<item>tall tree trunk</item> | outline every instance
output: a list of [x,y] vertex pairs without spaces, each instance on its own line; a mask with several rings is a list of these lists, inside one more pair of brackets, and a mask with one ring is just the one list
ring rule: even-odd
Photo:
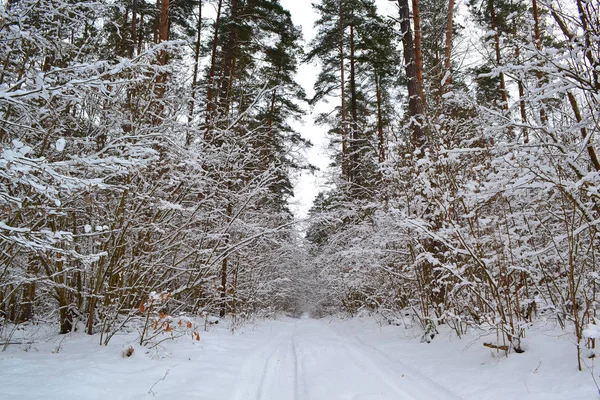
[[347,122],[345,96],[345,66],[344,43],[344,35],[343,4],[342,0],[340,0],[339,17],[339,32],[340,36],[339,41],[340,70],[341,108],[341,125],[342,147],[342,175],[347,179],[349,179],[349,165],[347,139]]
[[416,76],[419,83],[419,94],[421,98],[421,102],[422,102],[424,106],[426,101],[424,93],[423,67],[422,48],[422,37],[420,15],[419,0],[412,0],[413,14],[413,18],[415,33],[414,44],[415,54],[415,58]]
[[227,43],[225,45],[225,51],[223,61],[223,75],[220,83],[219,98],[219,108],[218,112],[222,115],[227,115],[229,111],[231,93],[233,78],[235,72],[236,56],[238,43],[237,30],[237,22],[239,10],[239,0],[230,0],[230,16],[231,20],[229,28]]
[[222,261],[221,270],[221,302],[220,309],[219,313],[220,317],[224,317],[226,315],[227,305],[227,278],[228,262],[229,258],[225,257]]
[[140,13],[140,17],[139,30],[137,41],[137,55],[141,54],[142,50],[143,38],[144,15],[143,13]]
[[[522,129],[523,137],[523,141],[525,144],[529,143],[529,131],[527,128],[527,116],[525,100],[525,93],[523,81],[519,78],[517,82],[518,87],[519,99],[519,104],[521,119],[523,125]],[[519,60],[520,54],[520,50],[518,46],[515,51],[515,56],[517,60]]]
[[384,162],[386,153],[384,132],[383,129],[383,119],[382,104],[383,100],[382,97],[381,78],[375,73],[376,92],[377,110],[377,122],[378,144],[378,161],[380,164]]
[[[160,17],[158,27],[158,43],[160,43],[168,40],[170,27],[169,12],[170,0],[157,0],[160,4]],[[155,91],[155,96],[158,103],[153,120],[153,124],[158,125],[162,120],[162,114],[164,107],[161,100],[164,96],[166,90],[167,74],[162,72],[156,80]],[[158,59],[158,65],[165,66],[167,62],[168,55],[166,50],[162,49],[159,54]]]
[[359,140],[357,100],[356,77],[355,41],[355,32],[354,25],[350,25],[350,80],[351,102],[351,114],[352,118],[351,131],[350,156],[352,163],[349,173],[351,181],[355,181],[360,162],[359,150],[360,146]]
[[56,281],[57,287],[55,287],[56,297],[58,302],[60,326],[60,334],[65,334],[71,332],[73,328],[73,321],[72,314],[70,310],[70,297],[67,288],[67,280],[64,271],[64,256],[57,254],[56,268],[57,274]]
[[133,58],[135,52],[137,37],[137,0],[132,0],[132,14],[131,31],[131,35],[129,47],[129,58]]
[[273,147],[273,128],[274,118],[276,110],[277,100],[277,89],[272,89],[271,96],[269,108],[269,112],[267,122],[267,134],[262,145],[261,152],[261,156],[264,170],[267,170],[272,161],[274,161],[275,157]]
[[[170,0],[161,0],[160,16],[158,34],[159,32],[158,44],[168,40],[169,36],[170,24],[169,14]],[[167,61],[167,52],[162,49],[159,57],[160,65],[166,65]]]
[[[500,43],[500,41],[497,23],[497,18],[495,9],[494,0],[489,0],[488,2],[489,6],[491,19],[490,22],[490,26],[494,34],[494,45],[496,61],[498,67],[502,65],[502,61]],[[504,73],[500,71],[499,75],[500,81],[500,87],[502,102],[502,108],[508,113],[508,93],[506,88],[505,77]]]
[[[221,269],[221,300],[220,317],[224,317],[226,313],[227,307],[227,286],[228,266],[229,256],[227,256],[222,260]],[[233,213],[233,208],[232,203],[228,203],[226,211],[227,219],[228,226],[230,224]],[[229,242],[229,233],[225,240],[226,246]]]
[[[153,31],[154,31],[154,43],[159,43],[160,20],[160,12],[159,14],[159,18],[156,19]],[[161,10],[162,4],[162,0],[156,0],[156,8],[157,10]]]
[[211,55],[211,59],[209,71],[207,91],[207,96],[206,115],[205,119],[206,129],[205,137],[210,141],[210,129],[211,122],[216,106],[214,99],[215,93],[215,80],[217,57],[217,52],[219,40],[219,33],[221,21],[222,6],[223,0],[218,1],[212,44]]
[[451,71],[452,67],[451,62],[451,56],[453,33],[453,24],[454,0],[449,0],[448,9],[448,13],[445,40],[444,63],[445,75],[447,74],[443,87],[444,87],[444,92],[452,83],[452,76]]
[[[267,133],[267,140],[268,142],[265,147],[271,149],[273,133],[273,127],[276,109],[277,101],[277,89],[273,89],[271,95],[269,110],[269,114],[267,124],[268,128]],[[269,149],[269,159],[271,152]]]
[[[194,50],[194,67],[192,81],[192,88],[190,101],[189,105],[188,116],[188,123],[191,123],[193,117],[195,105],[195,99],[197,91],[198,74],[199,70],[200,54],[201,39],[202,17],[202,1],[199,1],[198,6],[198,20],[196,28],[197,29],[197,33]],[[188,130],[186,137],[186,145],[189,146],[192,139],[191,134]]]
[[[542,48],[541,35],[539,17],[539,12],[537,2],[537,0],[532,0],[532,10],[534,21],[534,32],[535,44],[538,51],[541,52]],[[540,110],[540,120],[542,125],[546,125],[548,121],[544,102],[542,99]],[[541,70],[537,68],[536,74],[537,80],[537,85],[539,89],[542,84],[543,78],[543,74]]]
[[408,0],[398,0],[400,25],[401,29],[405,67],[405,71],[407,79],[407,85],[409,100],[408,108],[409,114],[412,120],[411,123],[413,144],[416,148],[420,148],[424,146],[427,140],[423,126],[424,107],[420,95],[419,82],[417,76],[415,60],[415,49],[411,30]]
[[[22,299],[20,304],[20,308],[19,317],[17,322],[19,323],[27,321],[32,321],[34,313],[34,308],[33,306],[35,301],[36,287],[36,283],[34,279],[32,279],[31,282],[25,284],[23,288]],[[27,277],[34,278],[37,273],[37,269],[36,268],[33,260],[28,257],[27,272]]]
[[[134,57],[137,41],[137,0],[132,0],[132,15],[131,32],[131,36],[129,46],[129,55],[128,53],[130,59]],[[129,109],[131,121],[122,125],[125,132],[130,132],[133,128],[135,116],[134,118],[135,111],[134,108],[134,100],[137,96],[137,89],[134,87],[127,89],[127,108]],[[138,55],[141,51],[138,47]]]

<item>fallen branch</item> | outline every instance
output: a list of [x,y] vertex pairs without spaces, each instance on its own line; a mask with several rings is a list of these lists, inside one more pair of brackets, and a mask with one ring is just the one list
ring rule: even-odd
[[11,345],[21,345],[25,344],[28,345],[36,343],[34,342],[0,342],[0,346]]
[[509,346],[505,345],[499,345],[491,343],[483,343],[484,346],[490,348],[499,350],[508,351],[509,350]]

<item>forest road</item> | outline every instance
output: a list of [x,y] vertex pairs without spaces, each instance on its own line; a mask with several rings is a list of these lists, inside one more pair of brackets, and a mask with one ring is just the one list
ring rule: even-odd
[[459,396],[425,376],[354,337],[335,330],[324,320],[300,319],[287,330],[278,334],[275,339],[253,352],[246,360],[239,376],[232,400],[447,400],[460,400]]

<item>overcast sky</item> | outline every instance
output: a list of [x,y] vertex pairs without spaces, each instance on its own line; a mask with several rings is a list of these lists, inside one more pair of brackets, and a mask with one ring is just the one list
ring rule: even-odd
[[[309,112],[304,119],[303,123],[293,125],[299,133],[313,143],[313,147],[305,152],[310,163],[318,167],[321,171],[313,175],[309,173],[303,173],[297,178],[294,191],[296,196],[291,200],[291,207],[296,216],[300,218],[306,217],[313,200],[318,193],[325,188],[327,169],[330,162],[327,152],[328,138],[326,134],[327,128],[323,126],[315,126],[313,122],[313,115]],[[315,33],[314,25],[317,15],[314,11],[310,0],[280,0],[281,4],[290,11],[295,25],[301,26],[306,44],[314,37]],[[313,86],[319,70],[318,66],[314,64],[304,64],[299,67],[296,81],[304,87],[309,98],[314,94]],[[394,3],[389,0],[375,0],[381,13],[389,13],[394,11]],[[320,104],[311,112],[327,111],[331,108],[332,104]]]
[[[305,116],[302,124],[294,124],[294,128],[313,143],[313,147],[305,152],[310,163],[325,171],[330,161],[325,152],[328,140],[325,127],[316,127],[313,122],[313,117],[310,113]],[[321,189],[324,180],[320,171],[314,175],[304,172],[297,179],[294,190],[295,196],[291,201],[291,207],[296,216],[300,218],[306,217],[309,209],[314,198]],[[281,0],[282,5],[290,11],[295,25],[301,26],[306,44],[314,37],[315,32],[313,26],[317,16],[312,7],[310,1],[288,0]],[[317,65],[311,64],[302,64],[298,70],[297,80],[304,88],[309,98],[314,94],[313,85],[319,69]]]

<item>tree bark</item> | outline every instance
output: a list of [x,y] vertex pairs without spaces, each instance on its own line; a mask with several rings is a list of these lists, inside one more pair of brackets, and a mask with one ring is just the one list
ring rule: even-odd
[[[169,36],[169,30],[170,26],[169,15],[170,0],[162,0],[161,5],[161,9],[159,27],[158,34],[159,32],[159,38],[158,43],[168,40]],[[166,51],[162,50],[160,54],[160,65],[166,65],[167,59],[167,55]]]
[[237,21],[239,10],[239,0],[230,0],[230,16],[231,20],[229,29],[227,42],[225,46],[225,51],[223,61],[223,75],[220,83],[219,98],[219,108],[218,112],[222,115],[227,115],[229,111],[229,106],[234,72],[236,61],[236,49],[238,45],[237,28]]
[[217,56],[217,51],[219,40],[219,33],[221,20],[222,6],[223,0],[219,0],[218,2],[212,44],[211,55],[211,59],[209,71],[207,93],[206,117],[205,118],[206,130],[205,137],[210,141],[210,134],[209,136],[211,120],[216,107],[214,100],[214,91]]
[[351,102],[351,113],[352,119],[351,130],[350,159],[352,160],[349,174],[350,180],[354,182],[356,179],[356,173],[360,163],[359,150],[360,145],[359,143],[358,120],[356,78],[355,41],[354,38],[355,34],[354,25],[350,25],[350,80]]
[[[398,0],[399,12],[399,17],[402,35],[403,50],[405,65],[405,71],[407,79],[407,85],[409,100],[408,109],[411,120],[410,125],[412,129],[412,137],[413,145],[417,148],[423,147],[427,141],[423,124],[424,107],[420,95],[420,85],[417,76],[415,57],[415,48],[411,31],[408,0]],[[421,151],[420,155],[424,154]]]
[[[491,28],[494,32],[494,45],[496,62],[499,67],[502,63],[501,53],[500,42],[497,24],[497,18],[494,4],[494,0],[489,0],[489,4],[491,19],[490,24]],[[505,76],[503,72],[499,73],[500,82],[500,86],[502,102],[502,106],[505,111],[508,111],[508,94],[506,89]]]
[[419,0],[412,0],[413,14],[413,18],[415,33],[414,43],[415,53],[415,58],[416,76],[419,83],[419,94],[421,98],[421,102],[422,102],[424,106],[426,101],[424,93],[423,67],[422,48],[422,40],[420,14],[419,4]]
[[348,155],[347,140],[347,135],[345,94],[345,67],[344,44],[344,34],[343,5],[342,0],[340,0],[339,19],[339,30],[340,35],[339,44],[340,66],[340,74],[341,106],[341,125],[342,147],[342,174],[347,180],[349,177]]
[[137,0],[132,0],[132,13],[131,32],[131,36],[129,50],[129,58],[133,58],[135,50],[137,38]]
[[[541,33],[540,28],[539,17],[539,13],[538,9],[537,0],[532,0],[532,10],[534,21],[534,32],[535,44],[538,51],[542,51]],[[548,121],[543,99],[541,103],[540,114],[540,120],[542,125],[546,125]],[[538,89],[542,85],[543,75],[542,71],[539,68],[536,72],[537,82]]]
[[[33,304],[34,306],[36,291],[36,284],[33,279],[30,283],[26,283],[23,288],[22,300],[20,304],[21,307],[17,323],[19,323],[27,321],[31,321],[33,319],[34,311]],[[37,273],[34,262],[30,257],[28,261],[27,272],[27,277],[34,277]]]
[[[220,317],[224,317],[226,313],[227,309],[227,287],[228,265],[229,257],[227,256],[222,260],[221,269],[221,300]],[[226,213],[227,211],[227,224],[231,223],[231,218],[233,214],[233,207],[231,203],[228,203]],[[229,234],[228,234],[224,241],[226,245],[229,243]]]
[[143,13],[140,13],[140,17],[139,30],[137,41],[137,55],[141,54],[142,50],[143,38],[144,15]]
[[[157,0],[160,5],[160,17],[158,25],[158,36],[157,44],[168,40],[169,36],[170,21],[169,20],[169,12],[170,0]],[[156,125],[160,124],[162,120],[162,113],[164,109],[164,106],[160,100],[163,98],[166,90],[167,74],[162,72],[156,79],[155,90],[155,97],[158,102],[155,113],[153,117],[153,123]],[[158,57],[158,66],[164,66],[167,64],[168,55],[166,50],[162,49],[161,50]]]
[[385,139],[383,128],[383,119],[382,106],[383,98],[382,100],[381,78],[375,74],[376,91],[377,109],[377,121],[378,143],[378,161],[380,164],[384,162],[386,154]]
[[[495,9],[494,0],[489,0],[488,3],[490,11],[491,22],[490,23],[491,28],[494,32],[494,44],[496,60],[497,66],[500,67],[502,65],[502,61],[500,43],[499,33],[498,32],[497,17]],[[501,107],[508,116],[509,109],[508,102],[508,92],[506,88],[505,76],[504,73],[500,71],[499,73],[500,83],[500,88],[502,103]],[[513,129],[509,126],[507,133],[509,139],[514,139]]]
[[445,74],[449,74],[448,75],[444,82],[444,92],[452,83],[452,78],[451,71],[452,67],[451,62],[451,56],[453,33],[453,16],[455,0],[449,0],[447,22],[445,40],[444,66],[445,70]]
[[[192,88],[190,101],[189,105],[188,116],[188,123],[191,123],[193,117],[195,105],[195,100],[197,89],[198,74],[199,70],[200,54],[201,39],[202,17],[202,1],[199,1],[198,6],[198,20],[196,28],[197,29],[197,33],[194,50],[194,67],[192,81]],[[186,136],[186,146],[190,146],[192,138],[189,130]]]

